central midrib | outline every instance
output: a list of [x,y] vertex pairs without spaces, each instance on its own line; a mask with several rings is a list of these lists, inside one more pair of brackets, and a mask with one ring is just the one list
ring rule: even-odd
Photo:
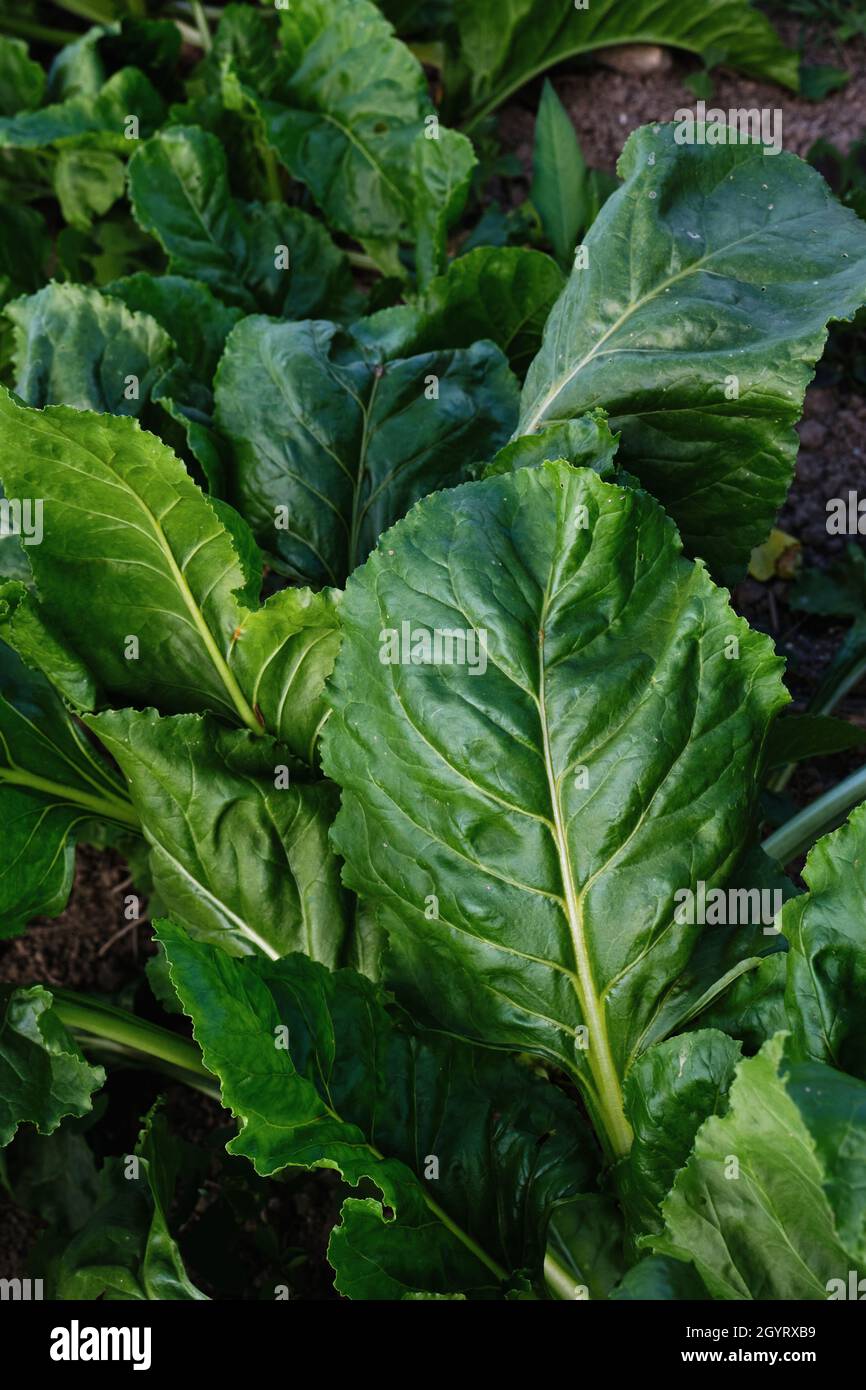
[[588,1063],[596,1087],[599,1116],[614,1154],[619,1157],[629,1153],[633,1136],[624,1112],[621,1086],[610,1050],[602,1004],[596,991],[584,929],[579,897],[576,889],[552,755],[546,706],[544,641],[550,590],[545,595],[539,623],[538,655],[539,661],[539,682],[538,705],[542,735],[544,762],[554,820],[553,836],[559,862],[570,932],[574,949],[577,978],[574,986],[583,1019],[589,1031]]

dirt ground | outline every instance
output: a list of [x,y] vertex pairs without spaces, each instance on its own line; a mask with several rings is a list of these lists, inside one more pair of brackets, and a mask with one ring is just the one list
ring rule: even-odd
[[[74,889],[67,911],[53,921],[35,920],[27,936],[0,946],[0,982],[43,982],[104,994],[147,1011],[153,1004],[140,982],[142,962],[154,950],[148,923],[124,931],[119,904],[129,875],[117,854],[80,850]],[[821,384],[821,374],[807,394],[795,484],[778,523],[802,542],[804,564],[826,566],[844,543],[827,535],[825,501],[863,484],[866,455],[866,401],[839,386]],[[600,65],[553,73],[554,85],[572,118],[589,166],[611,169],[631,128],[651,120],[670,119],[677,108],[695,103],[683,80],[697,65],[679,56],[664,53],[660,70],[643,75],[625,74]],[[848,43],[842,60],[855,74],[847,86],[818,103],[805,102],[771,85],[727,75],[717,78],[711,105],[782,107],[785,148],[802,155],[822,136],[844,149],[866,129],[866,44]],[[734,604],[753,626],[769,632],[788,661],[788,683],[799,708],[809,698],[845,629],[788,609],[789,584],[779,579],[764,585],[748,578],[734,590]],[[336,1218],[340,1200],[333,1175],[319,1174],[275,1192],[264,1210],[248,1222],[249,1251],[258,1249],[256,1220],[280,1232],[299,1253],[299,1297],[334,1297],[324,1256],[328,1232]],[[139,1119],[161,1087],[151,1076],[127,1073],[109,1097],[119,1149],[133,1145]],[[172,1125],[192,1143],[202,1144],[226,1118],[218,1105],[177,1085],[166,1090]],[[19,1273],[40,1224],[0,1195],[0,1277]],[[529,175],[535,111],[541,84],[534,83],[499,115],[499,132],[504,149],[518,155]],[[831,757],[797,772],[787,791],[795,804],[806,803],[862,762],[861,754]],[[183,1235],[195,1250],[195,1223],[219,1227],[208,1215],[217,1200],[212,1179],[205,1179],[201,1197]],[[866,725],[866,690],[853,690],[836,713]],[[813,44],[806,49],[810,62],[840,63],[839,51]],[[255,1288],[255,1258],[251,1257],[241,1297],[269,1296]],[[790,43],[797,43],[797,25],[778,26]],[[519,181],[511,187],[515,204],[527,193]],[[204,1291],[227,1297],[199,1275]],[[193,1256],[190,1276],[198,1277]]]

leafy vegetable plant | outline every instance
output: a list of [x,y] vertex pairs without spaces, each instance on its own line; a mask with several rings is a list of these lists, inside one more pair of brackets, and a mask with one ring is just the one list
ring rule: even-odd
[[[760,796],[769,769],[858,740],[830,719],[779,719],[788,699],[773,642],[737,616],[719,580],[741,577],[753,545],[765,540],[792,478],[801,401],[832,320],[850,319],[866,300],[866,229],[804,162],[748,143],[681,145],[662,123],[629,136],[611,197],[594,201],[570,121],[549,84],[539,111],[533,196],[556,260],[531,247],[478,244],[459,254],[476,154],[465,128],[541,70],[609,43],[654,39],[794,85],[797,69],[765,20],[741,1],[577,9],[553,32],[546,7],[514,0],[503,11],[469,0],[438,25],[423,6],[296,0],[286,12],[229,4],[212,35],[200,6],[202,61],[184,71],[185,18],[106,21],[61,49],[46,79],[17,37],[3,41],[3,177],[33,176],[35,194],[6,210],[0,454],[4,532],[0,553],[0,802],[8,847],[0,880],[0,926],[7,937],[67,903],[77,841],[120,849],[156,925],[147,999],[95,1000],[43,983],[2,989],[0,1124],[12,1189],[52,1224],[40,1256],[53,1298],[199,1299],[222,1286],[181,1230],[205,1161],[172,1135],[159,1103],[142,1116],[133,1186],[110,1158],[97,1172],[87,1140],[107,1068],[146,1066],[221,1102],[232,1129],[217,1181],[242,1212],[264,1209],[273,1187],[325,1169],[338,1175],[340,1211],[327,1248],[336,1291],[355,1299],[824,1299],[865,1260],[866,1032],[862,1008],[866,915],[857,882],[866,850],[866,806],[812,847],[798,893],[776,840],[759,845]],[[416,55],[393,31],[418,32],[445,53],[446,128]],[[847,600],[806,581],[800,601],[860,616]],[[263,1278],[276,1281],[290,1256],[274,1237]],[[571,175],[569,202],[552,195],[558,167]]]

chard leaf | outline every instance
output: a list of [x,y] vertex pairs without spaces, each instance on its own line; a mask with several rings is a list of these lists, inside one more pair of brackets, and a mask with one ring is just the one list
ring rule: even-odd
[[826,715],[806,714],[788,714],[775,721],[770,731],[767,748],[766,765],[768,770],[783,766],[790,762],[798,762],[835,753],[866,744],[866,730],[845,720]]
[[620,1283],[608,1296],[615,1301],[709,1301],[707,1290],[693,1266],[665,1256],[653,1255],[641,1260],[629,1269]]
[[576,241],[580,231],[589,224],[589,203],[586,186],[587,172],[574,126],[549,80],[545,80],[536,120],[533,156],[533,179],[530,196],[558,262],[567,271],[571,269]]
[[407,1293],[464,1293],[473,1298],[497,1297],[507,1276],[522,1269],[540,1286],[546,1227],[552,1207],[591,1184],[596,1163],[589,1137],[570,1100],[514,1063],[439,1035],[416,1034],[386,1008],[379,990],[353,970],[329,971],[297,954],[273,963],[259,958],[237,959],[190,940],[177,926],[164,921],[158,929],[170,962],[171,977],[201,1045],[205,1064],[220,1077],[224,1101],[241,1123],[228,1151],[248,1157],[262,1176],[290,1167],[335,1167],[352,1187],[369,1178],[378,1194],[347,1198],[328,1250],[339,1291],[353,1298],[398,1298]]
[[789,942],[785,1003],[793,1039],[799,1056],[825,1062],[866,1080],[866,1020],[863,1013],[863,999],[866,988],[866,919],[862,890],[863,865],[866,858],[866,803],[857,808],[842,827],[818,840],[810,852],[802,875],[810,891],[785,905],[781,926]]
[[[333,841],[346,860],[348,885],[393,909],[390,945],[401,996],[419,1018],[486,1044],[541,1053],[576,1077],[599,1129],[614,1153],[626,1152],[632,1134],[622,1111],[621,1078],[663,1021],[672,1032],[694,1001],[666,1002],[702,930],[675,922],[676,890],[725,882],[740,856],[756,804],[761,746],[770,720],[786,698],[770,643],[737,619],[701,567],[684,561],[673,525],[647,495],[606,484],[592,471],[548,463],[426,498],[389,533],[349,586],[340,611],[344,637],[331,685],[334,714],[325,729],[323,766],[344,791]],[[443,635],[456,632],[465,638],[447,649]]]
[[53,173],[54,185],[64,219],[74,227],[87,230],[96,218],[104,215],[125,192],[125,168],[118,155],[109,150],[82,148],[65,148],[60,151]]
[[527,373],[517,433],[530,434],[550,422],[571,419],[600,404],[610,413],[612,427],[621,431],[620,460],[663,503],[678,525],[688,552],[701,555],[722,578],[740,578],[753,547],[764,540],[792,479],[798,439],[793,427],[801,412],[804,392],[825,342],[827,320],[850,318],[866,296],[866,230],[858,218],[835,202],[819,175],[791,154],[766,157],[760,145],[678,145],[672,125],[635,130],[618,163],[624,185],[609,199],[584,240],[589,264],[574,270],[547,323],[541,350]]
[[37,149],[48,147],[88,147],[128,154],[137,141],[126,134],[128,116],[133,115],[139,120],[139,138],[144,139],[158,127],[164,117],[164,106],[160,97],[143,73],[129,66],[114,74],[97,94],[79,94],[53,105],[0,118],[0,148]]
[[556,262],[539,252],[521,247],[489,247],[484,245],[452,261],[445,273],[432,281],[414,303],[385,309],[353,326],[353,332],[364,341],[368,335],[391,358],[447,348],[468,347],[481,338],[493,341],[505,352],[514,371],[522,376],[540,345],[545,320],[564,283]]
[[38,107],[43,99],[46,79],[42,66],[29,57],[27,45],[22,40],[2,35],[0,39],[0,115],[6,117]]
[[202,1300],[207,1297],[189,1281],[178,1246],[169,1231],[168,1216],[176,1179],[176,1168],[163,1116],[154,1108],[145,1118],[133,1153],[138,1162],[135,1175],[130,1177],[128,1156],[106,1160],[100,1174],[100,1201],[81,1230],[76,1233],[63,1251],[54,1274],[54,1296],[61,1300]]
[[624,6],[617,0],[593,0],[580,10],[571,5],[541,6],[531,0],[462,0],[455,8],[460,42],[459,60],[450,74],[451,104],[474,124],[532,78],[567,59],[613,45],[651,43],[680,48],[755,76],[767,77],[795,91],[798,83],[798,55],[784,47],[767,19],[744,0],[709,0],[697,7],[688,0],[672,0],[660,7],[656,0],[631,0]]
[[380,533],[425,493],[464,479],[477,459],[488,456],[506,439],[516,403],[515,383],[500,351],[488,343],[385,362],[369,338],[363,349],[328,322],[289,324],[257,316],[245,319],[231,332],[216,380],[217,422],[232,449],[232,496],[262,546],[279,559],[291,575],[317,585],[338,585],[367,555]]
[[603,477],[611,479],[618,469],[615,460],[619,437],[612,435],[604,411],[594,411],[575,420],[546,426],[535,434],[517,437],[504,446],[485,467],[483,477],[490,477],[524,468],[537,466],[545,462],[563,460],[577,467],[590,467]]
[[[862,1167],[866,1153],[866,1084],[818,1063],[787,1064],[784,1033],[768,1042],[757,1056],[741,1061],[731,1088],[729,1109],[723,1117],[713,1116],[700,1127],[691,1156],[661,1208],[666,1230],[646,1240],[656,1252],[691,1261],[715,1299],[826,1300],[836,1280],[846,1285],[849,1270],[858,1267],[866,1253],[866,1199],[862,1184]],[[732,1159],[738,1163],[738,1177],[731,1179]]]
[[2,1022],[0,1026],[0,1148],[9,1143],[21,1123],[32,1123],[42,1135],[52,1133],[66,1115],[84,1115],[90,1109],[92,1093],[104,1084],[105,1074],[102,1068],[88,1063],[54,1011],[52,994],[40,986],[16,988],[0,987]]
[[362,241],[391,242],[407,237],[413,223],[412,187],[407,177],[413,143],[432,109],[422,68],[407,48],[394,38],[392,28],[370,0],[294,0],[291,10],[280,14],[281,38],[291,76],[276,73],[274,87],[261,107],[269,143],[293,176],[306,184],[331,226]]
[[328,831],[337,809],[337,791],[330,783],[297,783],[281,746],[269,738],[255,738],[246,731],[224,729],[210,716],[182,715],[161,719],[155,712],[122,710],[91,717],[88,722],[122,768],[145,835],[151,847],[150,866],[160,902],[193,935],[237,955],[259,950],[274,959],[296,949],[332,967],[340,962],[347,933],[345,895],[341,887],[339,863],[328,847]]
[[741,1055],[740,1044],[714,1029],[705,1029],[676,1036],[654,1045],[636,1061],[626,1077],[624,1091],[626,1113],[634,1133],[634,1144],[617,1173],[618,1188],[634,1224],[647,1230],[661,1230],[658,1211],[679,1170],[687,1161],[699,1126],[710,1115],[723,1113],[727,1106],[727,1094]]
[[[605,1299],[624,1274],[624,1239],[622,1213],[612,1198],[596,1193],[587,1193],[559,1205],[553,1214],[548,1234],[548,1256],[545,1267],[549,1282],[554,1272],[554,1288],[559,1297],[571,1299]],[[559,1268],[551,1270],[551,1256]]]
[[106,298],[95,289],[77,285],[52,283],[30,296],[14,301],[4,311],[15,327],[15,390],[29,406],[61,404],[78,409],[137,416],[149,400],[156,383],[175,357],[170,337],[149,314],[133,313],[117,300]]
[[156,276],[145,272],[139,272],[103,287],[103,294],[119,299],[134,313],[150,315],[174,341],[182,358],[201,382],[210,383],[223,350],[228,333],[242,315],[242,309],[224,305],[202,282],[177,275]]
[[[230,303],[248,311],[260,308],[292,318],[342,307],[351,297],[352,282],[345,256],[334,245],[323,225],[299,209],[275,204],[244,204],[230,195],[225,151],[216,136],[196,127],[171,126],[137,149],[129,167],[130,199],[139,226],[156,237],[168,255],[170,272],[202,282]],[[288,249],[288,265],[284,267],[285,253],[279,255],[281,246]]]
[[436,126],[436,138],[428,137],[427,130],[417,136],[413,148],[412,176],[414,184],[414,215],[416,234],[416,271],[419,287],[423,288],[447,267],[447,233],[464,209],[473,172],[478,162],[471,143],[464,135]]
[[121,782],[78,730],[51,686],[38,672],[27,670],[6,644],[0,642],[0,818],[4,833],[4,853],[0,876],[0,938],[17,934],[34,915],[54,916],[65,908],[72,882],[75,840],[97,819],[109,819],[130,829],[138,823]]

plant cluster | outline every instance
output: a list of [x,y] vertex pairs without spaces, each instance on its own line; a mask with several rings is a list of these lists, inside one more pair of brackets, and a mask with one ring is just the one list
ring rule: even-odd
[[[132,919],[146,896],[158,939],[148,1012],[38,984],[2,990],[0,1125],[9,1187],[52,1223],[37,1257],[53,1298],[200,1299],[178,1234],[202,1161],[171,1136],[159,1105],[144,1118],[134,1154],[93,1162],[104,1068],[147,1065],[221,1100],[234,1122],[220,1181],[241,1226],[262,1184],[325,1168],[341,1177],[341,1211],[327,1250],[337,1291],[355,1299],[820,1298],[866,1261],[865,805],[811,850],[799,893],[782,868],[821,826],[785,828],[760,847],[760,797],[772,768],[858,742],[858,732],[823,712],[792,718],[774,644],[733,612],[726,589],[767,535],[792,481],[802,401],[832,320],[849,320],[866,301],[866,228],[806,162],[747,143],[681,145],[663,123],[630,134],[612,193],[584,170],[552,88],[542,94],[532,192],[538,247],[485,242],[477,214],[487,114],[553,63],[618,42],[653,39],[794,87],[797,61],[744,0],[557,8],[527,0],[445,3],[292,0],[291,6],[226,5],[212,33],[207,6],[168,6],[169,18],[124,12],[61,47],[47,74],[24,47],[31,7],[0,47],[3,294],[0,545],[0,926],[7,937],[67,904],[78,842],[118,848],[130,862]],[[286,1287],[293,1255],[275,1240],[260,1257],[274,1288]],[[859,783],[822,810],[839,821],[864,793]],[[195,24],[204,52],[191,71],[181,49]],[[439,110],[416,52],[441,71]],[[556,200],[557,168],[569,171],[568,199]]]

